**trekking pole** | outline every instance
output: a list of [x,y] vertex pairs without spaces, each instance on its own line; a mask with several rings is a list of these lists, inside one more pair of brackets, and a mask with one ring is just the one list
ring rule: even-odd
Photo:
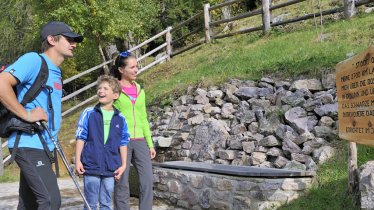
[[45,130],[46,130],[48,134],[55,146],[57,151],[59,154],[64,164],[68,171],[68,172],[72,179],[75,185],[83,199],[85,206],[89,209],[87,210],[92,210],[87,201],[83,193],[80,188],[79,184],[74,174],[69,166],[67,159],[61,145],[59,141],[55,140],[50,130],[49,130],[47,125],[46,122],[42,121],[41,120],[41,124],[44,129]]

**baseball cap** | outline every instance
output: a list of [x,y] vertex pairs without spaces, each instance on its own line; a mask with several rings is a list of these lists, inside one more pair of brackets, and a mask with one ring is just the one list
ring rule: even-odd
[[42,27],[41,32],[41,39],[44,41],[50,35],[54,36],[58,35],[62,35],[73,39],[75,42],[79,43],[83,41],[83,36],[73,32],[70,26],[63,22],[52,21],[47,23]]

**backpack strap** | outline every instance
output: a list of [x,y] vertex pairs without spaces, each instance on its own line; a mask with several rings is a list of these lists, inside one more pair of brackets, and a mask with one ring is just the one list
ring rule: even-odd
[[[23,132],[19,131],[18,131],[16,135],[16,137],[14,147],[12,150],[10,159],[8,160],[8,164],[12,163],[13,162],[16,155],[18,149],[18,145],[20,140],[21,134]],[[40,132],[37,132],[38,135],[41,141],[43,147],[52,165],[55,161],[55,160],[52,152],[50,152],[45,140]]]
[[19,141],[21,136],[21,131],[17,131],[16,137],[15,141],[14,146],[11,152],[11,156],[9,160],[8,159],[8,164],[11,164],[13,162],[17,152],[18,148]]
[[46,83],[48,79],[49,73],[48,67],[44,57],[39,55],[39,56],[41,59],[42,63],[38,74],[34,82],[31,86],[30,88],[25,94],[21,102],[22,106],[24,106],[28,103],[34,100],[39,94],[42,90]]
[[37,132],[38,135],[43,146],[44,150],[46,153],[52,165],[55,162],[54,159],[52,151],[51,153],[50,151],[45,140],[42,135],[41,132]]

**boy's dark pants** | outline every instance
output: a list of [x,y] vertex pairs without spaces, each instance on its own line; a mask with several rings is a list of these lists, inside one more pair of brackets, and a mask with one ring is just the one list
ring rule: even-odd
[[18,165],[20,169],[19,199],[18,210],[29,209],[36,210],[58,210],[61,205],[61,198],[55,174],[52,169],[52,165],[49,158],[44,150],[27,148],[18,148],[15,158],[15,160]]

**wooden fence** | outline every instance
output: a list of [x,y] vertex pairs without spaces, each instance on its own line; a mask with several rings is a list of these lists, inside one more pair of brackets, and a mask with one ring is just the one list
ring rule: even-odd
[[[262,4],[261,8],[243,13],[226,19],[211,21],[211,12],[240,2],[244,0],[235,0],[211,6],[205,3],[202,11],[183,22],[173,27],[169,27],[163,31],[140,44],[129,50],[131,52],[141,48],[161,37],[165,36],[165,42],[147,53],[139,57],[138,62],[165,48],[164,55],[144,67],[139,70],[139,73],[144,71],[164,61],[170,60],[172,56],[174,56],[205,43],[210,43],[212,39],[218,39],[251,32],[262,30],[264,34],[268,33],[273,27],[301,21],[314,18],[317,16],[323,16],[341,12],[344,13],[345,18],[351,18],[355,13],[356,7],[364,5],[373,2],[374,0],[342,0],[344,6],[331,9],[311,14],[306,14],[302,16],[274,23],[271,22],[271,15],[272,11],[306,1],[307,0],[292,0],[282,3],[274,5],[271,5],[271,0],[262,0]],[[212,34],[212,28],[222,24],[262,14],[262,25],[225,34]],[[173,51],[173,45],[184,40],[188,37],[202,32],[204,33],[204,37],[189,45]],[[80,73],[63,81],[64,84],[71,82],[94,71],[102,68],[113,62],[113,59],[105,62]],[[200,25],[194,25],[194,29],[188,33],[174,40],[173,41],[172,34],[183,27],[200,20],[201,19]],[[63,103],[96,86],[96,81],[83,87],[62,98]],[[96,95],[93,96],[63,112],[62,115],[64,117],[72,112],[96,99]],[[2,143],[2,148],[6,146],[6,143]],[[8,157],[2,162],[4,162],[10,157]]]
[[[136,59],[139,62],[166,47],[166,52],[164,56],[147,65],[139,70],[138,73],[142,72],[159,63],[163,61],[171,59],[171,27],[169,27],[163,31],[149,39],[129,50],[131,52],[132,52],[146,45],[160,37],[165,36],[166,42],[145,54]],[[64,85],[79,78],[103,67],[115,61],[113,59],[91,68],[63,81]],[[83,87],[78,90],[62,98],[62,102],[64,102],[75,97],[81,93],[86,91],[96,86],[97,82],[96,81],[92,83]],[[62,115],[63,117],[95,99],[96,99],[96,95],[95,95],[78,104],[63,112]]]
[[[262,4],[261,8],[243,13],[226,19],[211,21],[210,13],[215,10],[241,2],[244,0],[235,0],[226,2],[212,6],[208,4],[204,5],[203,11],[197,14],[185,21],[173,27],[173,32],[185,25],[202,16],[204,17],[204,21],[198,29],[205,29],[203,30],[195,30],[186,35],[187,36],[204,31],[204,38],[200,39],[194,43],[189,45],[174,52],[172,52],[172,57],[204,43],[210,43],[214,39],[224,38],[240,34],[248,33],[256,31],[261,31],[265,34],[271,31],[272,27],[279,26],[323,16],[330,15],[336,13],[344,12],[345,18],[351,18],[355,13],[356,8],[374,1],[374,0],[341,0],[345,6],[317,12],[319,13],[306,14],[302,16],[273,23],[271,20],[272,12],[275,10],[286,7],[303,2],[308,0],[292,0],[282,3],[274,5],[271,4],[271,0],[262,0]],[[227,23],[246,18],[252,17],[257,15],[262,15],[262,25],[224,34],[212,34],[212,28]]]

